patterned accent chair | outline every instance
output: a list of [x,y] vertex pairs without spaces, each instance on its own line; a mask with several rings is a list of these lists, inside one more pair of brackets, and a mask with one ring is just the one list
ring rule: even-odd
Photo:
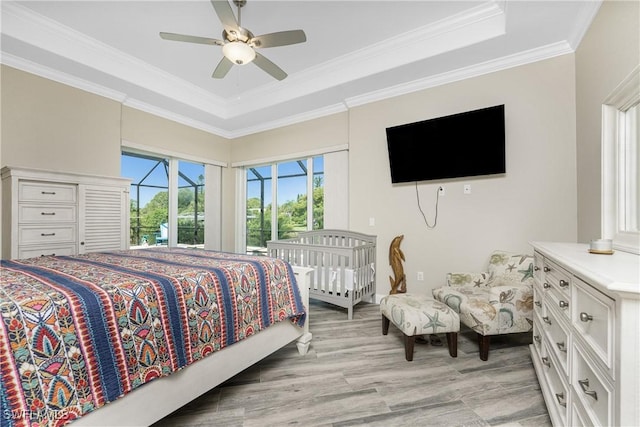
[[503,251],[494,251],[490,257],[487,271],[478,273],[447,273],[447,285],[433,290],[433,295],[435,299],[444,303],[459,313],[461,323],[477,332],[481,360],[487,361],[491,335],[528,332],[533,330],[533,256],[508,253]]

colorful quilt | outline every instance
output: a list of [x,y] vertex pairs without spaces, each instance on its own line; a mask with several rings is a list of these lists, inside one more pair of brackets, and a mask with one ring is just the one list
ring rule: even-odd
[[288,320],[303,326],[306,315],[291,266],[280,259],[191,249],[167,248],[146,249],[5,261],[0,261],[0,426],[48,426],[63,425],[120,397],[155,378],[165,376],[258,332],[277,322]]

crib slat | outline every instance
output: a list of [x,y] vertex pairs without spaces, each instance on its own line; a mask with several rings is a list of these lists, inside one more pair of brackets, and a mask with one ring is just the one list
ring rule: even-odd
[[310,286],[310,297],[334,304],[348,309],[350,319],[353,306],[364,299],[375,300],[376,282],[376,236],[345,230],[314,230],[300,233],[294,238],[267,242],[267,247],[269,256],[285,259],[293,265],[298,265],[312,267],[314,271]]

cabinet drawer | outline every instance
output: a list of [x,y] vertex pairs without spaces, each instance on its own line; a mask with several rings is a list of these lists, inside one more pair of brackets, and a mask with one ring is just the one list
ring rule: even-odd
[[46,223],[69,222],[75,222],[76,218],[76,206],[70,205],[53,205],[49,206],[43,205],[37,205],[21,204],[19,207],[19,223]]
[[563,268],[551,261],[545,259],[543,268],[544,272],[544,282],[552,286],[553,288],[562,293],[568,298],[569,298],[571,274]]
[[544,274],[543,272],[544,264],[544,256],[537,252],[534,252],[534,277],[538,282],[542,283]]
[[49,226],[45,227],[31,226],[19,226],[19,245],[29,245],[33,244],[45,246],[51,243],[73,243],[76,239],[76,229],[75,225],[63,225],[59,226]]
[[537,350],[539,355],[541,353],[542,342],[544,331],[537,316],[534,316],[532,336],[533,344]]
[[569,338],[569,333],[565,324],[559,320],[559,316],[554,309],[546,309],[546,315],[543,319],[546,339],[547,344],[550,348],[549,352],[553,352],[560,363],[561,367],[562,368],[557,370],[568,379],[568,350],[570,345]]
[[614,301],[578,278],[574,278],[572,282],[572,303],[571,312],[572,324],[578,332],[577,336],[586,342],[604,365],[609,370],[609,374],[613,376],[614,314]]
[[573,359],[572,364],[572,379],[571,384],[575,398],[579,400],[584,408],[587,416],[590,420],[590,424],[608,426],[613,424],[613,389],[608,382],[595,366],[589,361],[580,345],[576,345],[572,354]]
[[76,185],[47,183],[33,181],[19,181],[19,193],[18,197],[20,202],[43,202],[66,203],[76,203]]
[[562,316],[567,322],[570,322],[570,297],[564,292],[554,286],[549,289],[547,293],[548,297],[547,301],[549,305],[554,307]]
[[534,304],[533,308],[535,313],[541,317],[544,316],[543,304],[544,294],[542,287],[538,282],[534,282],[533,290]]
[[27,248],[20,247],[18,251],[18,258],[21,259],[44,256],[50,256],[59,255],[57,256],[73,255],[77,253],[75,243],[70,245],[53,245],[45,247],[25,247]]
[[552,350],[546,349],[547,356],[541,358],[545,380],[546,380],[551,395],[545,401],[548,407],[549,411],[553,413],[557,417],[552,417],[552,419],[559,417],[561,421],[559,425],[567,425],[567,421],[568,407],[567,403],[569,398],[569,388],[563,379],[556,366],[553,358],[548,355]]

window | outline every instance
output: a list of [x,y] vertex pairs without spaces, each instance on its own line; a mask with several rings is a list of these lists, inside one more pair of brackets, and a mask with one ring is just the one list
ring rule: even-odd
[[640,121],[640,65],[620,84],[608,98],[603,106],[602,172],[603,176],[602,205],[603,237],[613,239],[615,249],[640,254],[640,175],[638,167],[640,163],[640,134],[638,129]]
[[177,241],[178,245],[199,246],[204,245],[204,230],[205,208],[204,201],[205,195],[204,172],[204,165],[180,160],[178,163],[178,194]]
[[[150,246],[167,246],[171,242],[180,246],[203,247],[205,238],[205,165],[182,160],[137,153],[123,152],[121,158],[121,172],[122,176],[132,179],[130,195],[130,247],[135,248]],[[175,168],[177,172],[177,180],[172,178]],[[178,200],[172,204],[172,199]]]
[[[324,223],[323,194],[324,187],[323,156],[309,158],[258,166],[245,166],[246,194],[246,253],[266,254],[266,242],[273,239],[281,239],[294,237],[301,231],[323,228]],[[274,212],[273,205],[274,199],[277,207]]]
[[130,244],[132,248],[153,245],[166,245],[168,241],[168,210],[169,206],[168,189],[169,161],[165,158],[129,153],[122,153],[121,160],[121,172],[122,176],[132,179],[130,194]]

